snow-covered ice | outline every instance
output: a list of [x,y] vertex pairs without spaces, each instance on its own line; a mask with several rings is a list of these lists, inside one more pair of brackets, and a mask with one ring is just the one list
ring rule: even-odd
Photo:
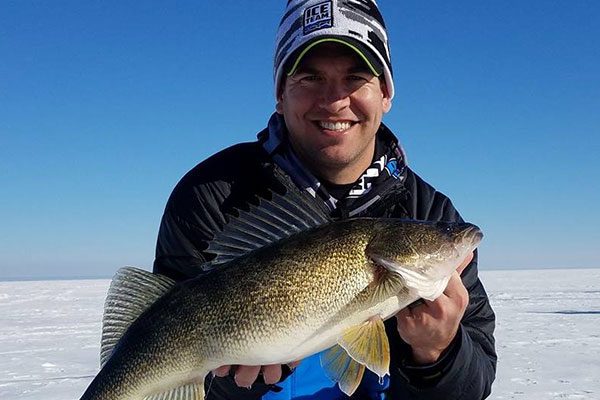
[[481,275],[497,317],[496,337],[498,356],[498,371],[491,399],[600,399],[600,269],[577,270],[545,270],[483,271]]
[[24,399],[65,400],[78,398],[97,371],[99,362],[99,342],[103,304],[109,282],[108,280],[0,282],[0,400]]
[[[581,270],[529,270],[483,271],[481,276],[497,315],[496,339],[499,357],[498,372],[491,399],[520,399],[533,400],[564,399],[600,399],[600,269]],[[100,330],[103,303],[109,280],[0,282],[0,400],[23,399],[65,400],[78,399],[98,369]]]

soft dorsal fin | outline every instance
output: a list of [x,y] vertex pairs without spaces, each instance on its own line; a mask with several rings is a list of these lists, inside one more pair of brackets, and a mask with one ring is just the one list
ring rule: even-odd
[[214,259],[203,266],[203,270],[209,270],[216,265],[224,263],[257,249],[295,234],[324,224],[331,220],[324,210],[320,208],[313,199],[293,188],[289,188],[284,196],[272,191],[272,200],[260,198],[258,205],[249,205],[249,211],[239,210],[239,216],[231,218],[229,223],[225,225],[222,231],[216,234],[206,251],[216,255]]
[[100,362],[102,367],[109,358],[115,346],[128,328],[146,309],[173,287],[175,283],[172,279],[133,267],[125,267],[118,270],[111,282],[105,302],[102,331]]

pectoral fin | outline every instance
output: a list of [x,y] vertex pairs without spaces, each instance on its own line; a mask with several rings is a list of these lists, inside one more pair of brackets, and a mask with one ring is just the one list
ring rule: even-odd
[[382,377],[389,373],[390,355],[389,344],[383,321],[380,317],[376,317],[359,326],[350,329],[344,333],[339,343],[353,359],[362,364],[375,373],[380,377]]
[[321,355],[321,364],[326,374],[332,381],[337,382],[341,390],[350,397],[355,392],[361,381],[365,370],[365,366],[357,362],[349,356],[347,352],[339,345],[336,345],[331,348]]

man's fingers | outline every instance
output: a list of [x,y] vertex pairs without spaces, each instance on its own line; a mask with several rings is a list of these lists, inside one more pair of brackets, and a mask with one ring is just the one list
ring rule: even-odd
[[451,275],[445,290],[444,290],[443,294],[448,297],[453,297],[456,293],[460,291],[459,289],[463,288],[464,290],[464,285],[462,281],[458,272],[459,271],[455,271]]
[[463,261],[458,267],[457,270],[458,274],[461,275],[465,268],[470,264],[474,257],[474,253],[472,251]]
[[415,307],[406,307],[400,310],[396,315],[399,324],[409,327],[413,327],[416,323],[420,323],[421,321],[422,312],[417,309],[426,307],[426,304],[420,304]]
[[220,377],[224,377],[228,375],[231,368],[231,365],[224,365],[226,366],[222,366],[212,371],[215,376]]
[[408,306],[402,309],[396,314],[397,318],[406,319],[410,318],[412,315],[412,310]]
[[444,292],[444,295],[461,308],[465,308],[469,301],[469,297],[468,292],[464,285],[457,271],[457,272],[453,273]]
[[[282,368],[281,364],[273,364],[275,365],[255,366],[238,366],[235,368],[234,379],[237,385],[241,387],[251,387],[261,373],[266,384],[274,384],[280,381],[282,376]],[[224,365],[212,371],[213,375],[220,377],[224,377],[228,375],[232,367],[231,365]],[[287,364],[292,370],[298,366],[301,361],[294,361]]]
[[261,366],[239,366],[236,370],[234,379],[236,383],[240,387],[251,387],[256,380],[260,371],[261,371]]
[[262,373],[265,384],[274,384],[278,382],[281,378],[282,374],[282,369],[280,363],[275,365],[267,365],[262,367]]

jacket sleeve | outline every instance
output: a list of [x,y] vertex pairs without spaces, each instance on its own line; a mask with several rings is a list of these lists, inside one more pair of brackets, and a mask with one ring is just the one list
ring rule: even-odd
[[[226,215],[236,208],[247,203],[255,193],[263,193],[266,189],[260,186],[269,184],[268,179],[260,176],[260,170],[251,167],[258,162],[251,163],[247,160],[257,160],[256,152],[239,146],[224,151],[198,165],[184,176],[174,189],[167,203],[160,225],[153,268],[153,272],[168,276],[178,281],[196,277],[202,273],[201,265],[210,257],[204,252],[214,233],[221,230],[227,221]],[[277,385],[268,385],[259,380],[250,389],[238,387],[232,376],[218,378],[209,374],[205,380],[206,400],[245,400],[260,399],[266,392],[279,390]],[[292,373],[284,368],[282,380]],[[241,169],[240,163],[246,167]],[[230,160],[237,160],[237,164]]]
[[215,231],[225,223],[225,218],[219,209],[219,199],[224,196],[227,189],[224,184],[209,184],[194,186],[189,184],[185,178],[177,185],[168,201],[162,218],[157,240],[156,253],[152,272],[168,276],[176,280],[187,279],[198,275],[201,271],[200,266],[207,260],[203,251]]
[[239,144],[223,150],[200,163],[186,174],[175,187],[168,201],[162,218],[158,235],[153,272],[162,274],[178,280],[194,277],[201,273],[201,265],[211,256],[204,253],[215,232],[220,231],[227,221],[226,215],[235,213],[235,209],[245,207],[254,196],[268,194],[271,183],[270,173],[261,165],[266,153],[257,142]]
[[[462,320],[456,337],[447,350],[435,364],[422,366],[412,365],[410,358],[410,347],[401,340],[394,323],[387,326],[389,335],[395,339],[390,340],[392,354],[391,377],[391,388],[392,398],[417,399],[470,399],[484,399],[491,393],[491,386],[495,376],[497,358],[494,345],[495,316],[484,288],[478,277],[478,259],[476,251],[474,259],[462,273],[461,278],[469,294],[469,303]],[[405,183],[410,195],[405,207],[412,218],[424,220],[463,221],[448,198],[434,189],[410,170]]]

